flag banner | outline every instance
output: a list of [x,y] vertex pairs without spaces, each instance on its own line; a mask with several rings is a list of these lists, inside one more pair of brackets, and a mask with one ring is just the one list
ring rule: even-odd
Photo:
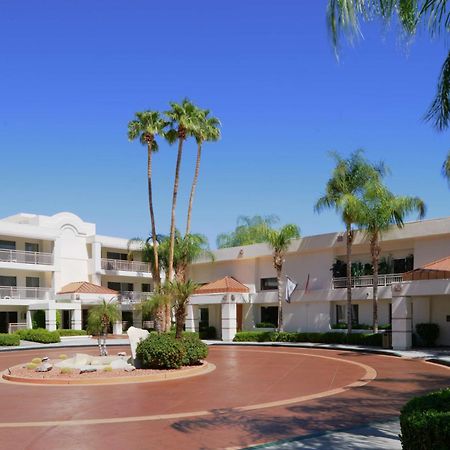
[[288,303],[290,303],[291,299],[291,297],[297,286],[297,283],[293,282],[288,276],[286,276],[287,280],[286,279],[285,297],[285,301]]

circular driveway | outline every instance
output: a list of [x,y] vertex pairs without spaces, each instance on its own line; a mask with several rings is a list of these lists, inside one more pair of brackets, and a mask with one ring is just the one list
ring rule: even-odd
[[[0,382],[0,393],[3,406],[0,412],[0,426],[2,434],[2,448],[27,449],[74,449],[131,448],[135,449],[164,448],[236,448],[321,431],[343,428],[393,417],[409,397],[448,385],[450,373],[448,368],[418,361],[360,353],[311,349],[238,346],[212,346],[208,358],[218,369],[207,374],[186,379],[123,385],[85,386],[40,386]],[[0,353],[0,369],[28,361],[34,357],[62,353],[59,349]],[[123,350],[111,347],[110,352]],[[75,352],[66,348],[65,353]]]

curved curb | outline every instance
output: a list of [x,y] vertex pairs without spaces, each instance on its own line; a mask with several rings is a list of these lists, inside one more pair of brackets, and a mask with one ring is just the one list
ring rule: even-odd
[[[67,378],[57,379],[52,379],[19,377],[9,374],[7,369],[1,373],[1,377],[4,382],[23,385],[56,386],[95,386],[138,383],[157,382],[188,378],[209,373],[216,369],[215,365],[205,361],[201,366],[197,366],[179,371],[173,371],[148,375],[136,376],[126,376],[114,378],[107,378],[71,379]],[[13,367],[23,366],[21,364]]]

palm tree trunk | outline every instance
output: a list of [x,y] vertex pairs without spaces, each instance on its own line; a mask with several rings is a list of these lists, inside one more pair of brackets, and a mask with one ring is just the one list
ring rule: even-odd
[[281,268],[277,268],[277,272],[278,292],[278,324],[277,331],[282,332],[283,330],[283,325],[282,304],[282,280],[281,282],[282,274],[282,268],[280,267]]
[[182,306],[178,306],[176,309],[176,315],[175,313],[176,319],[176,339],[181,339],[183,330],[185,315],[185,309],[184,305]]
[[[170,236],[169,257],[168,280],[172,282],[174,273],[173,266],[174,253],[175,239],[175,215],[179,182],[179,176],[181,164],[183,144],[183,139],[179,136],[178,150],[176,164],[174,183],[172,202]],[[171,321],[171,313],[170,306],[169,303],[166,307],[166,317],[165,330],[166,332],[170,331]]]
[[373,270],[373,333],[378,333],[378,266],[380,250],[378,242],[378,233],[371,238],[371,250]]
[[200,164],[201,159],[202,143],[199,141],[197,151],[197,156],[195,169],[194,176],[191,188],[189,201],[187,217],[186,231],[186,235],[190,234],[191,220],[193,203],[196,187],[198,180]]
[[352,333],[352,275],[351,268],[352,260],[351,256],[352,247],[353,233],[351,228],[351,224],[346,224],[346,246],[347,244],[346,252],[347,274],[347,282],[346,280],[347,288],[347,333],[350,334]]

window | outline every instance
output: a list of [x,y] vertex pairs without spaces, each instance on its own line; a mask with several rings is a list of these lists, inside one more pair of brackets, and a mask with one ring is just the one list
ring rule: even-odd
[[207,329],[209,326],[209,308],[205,307],[207,308],[199,308],[200,310],[200,316],[199,327],[199,331],[203,331]]
[[[336,305],[336,324],[345,323],[347,323],[347,309],[346,305]],[[359,305],[352,305],[352,324],[358,324],[359,322]]]
[[272,277],[274,278],[261,278],[260,283],[260,289],[263,290],[274,290],[278,289],[278,282],[276,277]]
[[276,306],[270,306],[268,307],[261,307],[261,322],[264,323],[270,323],[274,325],[274,327],[276,327],[278,322],[278,307]]
[[126,261],[128,260],[128,256],[126,253],[112,252],[107,252],[107,259],[121,260]]
[[17,286],[17,282],[16,277],[12,276],[0,276],[0,286],[16,287]]
[[26,277],[26,287],[29,288],[39,288],[40,286],[40,281],[39,277]]
[[0,240],[0,249],[11,250],[16,250],[16,243],[17,242],[13,241]]
[[142,292],[150,292],[152,291],[151,286],[150,284],[146,283],[142,283]]
[[358,324],[359,322],[359,305],[352,305],[352,324]]
[[25,246],[25,251],[35,252],[39,252],[39,244],[35,243],[27,243],[26,241]]
[[134,286],[133,283],[128,283],[112,282],[108,282],[107,288],[121,292],[128,291],[132,291],[134,290]]

